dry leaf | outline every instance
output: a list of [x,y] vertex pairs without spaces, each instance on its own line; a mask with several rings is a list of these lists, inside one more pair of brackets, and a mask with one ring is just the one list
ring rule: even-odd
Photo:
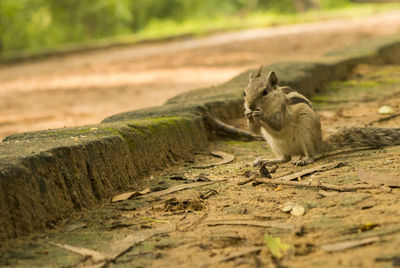
[[147,218],[143,218],[143,220],[148,221],[154,222],[157,223],[165,223],[171,225],[172,225],[170,221],[162,219],[157,219]]
[[150,189],[148,188],[140,192],[129,192],[119,195],[115,196],[112,198],[112,202],[122,201],[127,199],[136,197],[139,198],[158,198],[165,195],[175,192],[191,188],[205,186],[213,184],[219,182],[225,181],[225,179],[221,180],[211,181],[201,182],[197,182],[193,183],[176,185],[164,190],[159,191],[150,193]]
[[171,176],[170,179],[173,180],[182,180],[184,181],[189,180],[186,176],[182,175],[173,175],[175,176]]
[[85,223],[77,223],[75,224],[67,224],[62,227],[61,227],[60,231],[65,232],[69,232],[79,229],[86,227],[88,225]]
[[81,255],[86,257],[90,257],[95,263],[103,262],[103,261],[107,260],[107,256],[104,255],[96,251],[90,249],[72,246],[65,244],[60,244],[52,242],[49,242],[49,244],[59,247],[64,249]]
[[280,191],[284,188],[282,186],[278,186],[278,187],[273,190],[275,191]]
[[220,165],[227,164],[233,161],[236,158],[232,155],[224,152],[218,151],[214,151],[210,153],[213,155],[222,158],[222,160],[216,163],[211,164],[207,164],[198,166],[194,166],[193,168],[200,168],[198,169],[208,168]]
[[360,228],[361,233],[362,232],[364,232],[374,229],[376,227],[380,226],[379,224],[373,223],[368,222],[368,223],[363,224]]
[[162,196],[166,195],[179,191],[196,187],[200,187],[214,184],[220,182],[226,181],[226,179],[222,179],[222,180],[209,181],[203,182],[195,182],[193,183],[176,185],[164,190],[159,191],[150,193],[142,196],[138,196],[138,198],[158,198]]
[[151,192],[150,188],[147,188],[143,190],[138,192],[139,191],[135,191],[129,192],[114,196],[111,201],[114,202],[123,201],[128,199],[131,198],[147,194]]

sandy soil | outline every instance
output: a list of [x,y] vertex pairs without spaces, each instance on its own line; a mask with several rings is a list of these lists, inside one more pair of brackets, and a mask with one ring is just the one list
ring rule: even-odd
[[63,56],[32,62],[0,67],[0,139],[13,133],[43,129],[97,123],[107,116],[125,111],[160,105],[169,98],[188,90],[219,84],[249,68],[254,68],[261,64],[269,64],[277,61],[310,60],[318,58],[327,51],[357,42],[369,38],[377,37],[398,32],[400,28],[400,10],[355,20],[342,19],[313,23],[219,34],[197,39],[191,39],[158,44],[148,44]]
[[[84,211],[53,230],[21,241],[12,241],[0,250],[0,266],[34,267],[38,266],[61,267],[125,267],[387,267],[398,266],[400,259],[399,249],[400,189],[387,187],[400,184],[400,146],[349,152],[325,158],[305,167],[297,167],[289,163],[279,165],[273,178],[323,165],[341,162],[343,166],[297,178],[292,183],[323,183],[348,187],[366,185],[365,180],[372,178],[373,183],[389,183],[384,187],[362,190],[340,192],[307,187],[242,183],[259,170],[249,165],[256,157],[273,158],[273,154],[262,141],[247,142],[227,139],[214,141],[209,149],[223,151],[235,156],[234,162],[205,169],[197,169],[196,166],[219,161],[205,152],[196,156],[194,162],[182,162],[157,173],[143,181],[142,189],[148,188],[159,197],[144,196],[114,203],[106,202],[93,211]],[[387,116],[376,113],[381,105],[391,106],[395,111],[400,112],[400,66],[389,66],[379,67],[360,65],[355,71],[352,79],[331,84],[329,93],[315,97],[325,134],[335,131],[336,127],[351,125],[362,125]],[[221,182],[162,195],[160,191],[178,185],[189,185],[200,176]],[[280,257],[266,241],[266,235],[273,240],[278,238],[286,245]],[[305,209],[304,215],[294,215],[281,210],[290,202]],[[373,126],[398,127],[400,121],[399,117],[373,124]],[[243,127],[246,123],[242,119],[230,123]],[[108,265],[103,265],[105,256],[109,260]]]

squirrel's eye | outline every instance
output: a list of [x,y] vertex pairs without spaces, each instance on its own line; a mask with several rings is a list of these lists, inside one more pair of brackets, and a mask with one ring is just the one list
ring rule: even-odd
[[268,94],[268,92],[267,88],[265,88],[262,93],[263,97],[264,96]]
[[246,92],[244,90],[244,97],[246,97]]

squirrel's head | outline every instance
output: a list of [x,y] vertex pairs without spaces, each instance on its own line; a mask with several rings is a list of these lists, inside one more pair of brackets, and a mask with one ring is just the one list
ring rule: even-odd
[[244,92],[245,108],[253,110],[256,109],[261,109],[265,110],[270,106],[274,105],[274,102],[277,101],[277,95],[279,95],[278,88],[278,80],[277,76],[274,71],[269,72],[268,76],[262,76],[262,70],[263,66],[261,66],[258,71],[256,75],[250,72],[249,79],[249,83]]

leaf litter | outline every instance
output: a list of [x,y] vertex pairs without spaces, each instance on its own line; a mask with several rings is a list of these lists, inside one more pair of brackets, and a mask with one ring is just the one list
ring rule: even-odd
[[112,202],[116,202],[126,200],[131,198],[135,198],[148,199],[154,198],[156,199],[166,195],[168,195],[178,191],[182,191],[190,188],[206,186],[225,181],[225,179],[221,179],[223,180],[218,180],[201,182],[197,182],[186,184],[175,185],[171,187],[164,190],[154,192],[150,192],[148,188],[141,192],[129,192],[115,196],[112,198]]

